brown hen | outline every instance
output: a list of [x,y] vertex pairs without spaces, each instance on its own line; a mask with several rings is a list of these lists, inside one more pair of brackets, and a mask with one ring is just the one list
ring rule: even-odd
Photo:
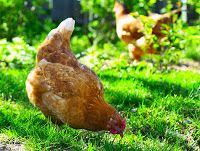
[[[129,14],[130,12],[126,6],[116,1],[113,10],[115,12],[116,20],[116,29],[118,37],[128,45],[129,55],[130,57],[135,59],[136,61],[140,61],[141,56],[145,55],[144,51],[142,50],[141,46],[144,46],[149,54],[155,54],[158,52],[153,48],[153,44],[149,45],[148,44],[144,38],[144,32],[140,32],[144,30],[144,25],[140,18],[135,18],[131,15]],[[181,10],[182,9],[177,9],[165,14],[158,14],[152,15],[146,18],[146,20],[152,19],[154,20],[154,24],[152,34],[154,34],[157,36],[158,40],[161,40],[166,35],[161,32],[161,30],[164,30],[162,24],[168,24],[172,22],[172,14],[176,14],[180,12]]]
[[99,77],[95,73],[95,72],[86,66],[78,62],[70,47],[70,38],[73,31],[75,22],[71,17],[62,22],[57,28],[52,30],[48,35],[37,52],[36,61],[36,66],[28,76],[26,83],[26,88],[30,102],[32,103],[42,111],[46,117],[51,119],[52,122],[59,125],[66,124],[75,129],[84,129],[93,131],[108,130],[113,134],[119,134],[123,137],[123,132],[125,128],[125,119],[110,105],[104,100],[104,89]]

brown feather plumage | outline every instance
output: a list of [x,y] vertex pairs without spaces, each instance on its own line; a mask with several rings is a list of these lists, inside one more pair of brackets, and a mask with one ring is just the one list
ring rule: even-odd
[[[128,14],[127,8],[124,4],[120,4],[117,0],[113,9],[114,13],[115,11],[116,21],[116,29],[118,37],[128,45],[129,54],[131,58],[134,58],[138,62],[141,57],[141,56],[145,55],[144,51],[140,47],[143,46],[147,49],[147,53],[152,54],[157,54],[158,52],[154,49],[152,45],[150,46],[143,40],[142,39],[144,35],[141,31],[145,30],[144,29],[144,25],[140,18],[135,18],[131,15]],[[167,35],[161,33],[161,30],[164,30],[162,26],[162,24],[168,24],[172,22],[172,14],[176,14],[180,13],[181,9],[177,9],[165,14],[157,14],[147,17],[147,22],[149,19],[153,19],[154,21],[155,26],[153,27],[153,31],[152,33],[156,35],[158,39],[160,39]],[[137,40],[141,41],[143,42],[137,42]]]
[[[77,129],[85,129],[93,131],[104,130],[109,130],[113,127],[109,124],[110,118],[118,122],[120,127],[122,126],[122,122],[123,118],[115,109],[104,100],[104,94],[103,85],[98,77],[95,72],[86,66],[78,62],[78,61],[73,53],[70,48],[70,38],[73,30],[72,26],[74,21],[71,19],[67,19],[60,24],[59,27],[51,31],[45,40],[42,44],[37,53],[36,67],[32,70],[27,79],[26,83],[26,87],[29,99],[32,103],[42,111],[47,118],[51,118],[51,122],[58,124],[58,125],[67,124],[71,127]],[[121,130],[120,132],[121,136],[123,133]]]

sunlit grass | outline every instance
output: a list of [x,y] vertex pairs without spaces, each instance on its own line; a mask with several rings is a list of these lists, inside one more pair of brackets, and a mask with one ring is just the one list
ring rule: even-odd
[[198,73],[186,71],[186,72],[171,70],[172,71],[158,73],[158,72],[148,67],[141,68],[139,67],[128,67],[125,69],[110,69],[103,71],[96,71],[104,85],[105,91],[105,99],[117,109],[127,120],[127,127],[125,131],[124,138],[121,140],[119,136],[115,136],[111,135],[107,132],[97,133],[99,132],[90,132],[82,130],[74,130],[66,125],[61,128],[51,124],[38,109],[33,106],[28,100],[25,90],[25,81],[29,71],[10,69],[1,69],[0,76],[0,92],[1,96],[0,101],[0,136],[1,142],[12,143],[24,143],[27,149],[42,150],[62,150],[66,149],[79,150],[167,150],[195,149],[198,145],[199,141],[199,132],[200,126],[199,121],[200,109],[200,79]]

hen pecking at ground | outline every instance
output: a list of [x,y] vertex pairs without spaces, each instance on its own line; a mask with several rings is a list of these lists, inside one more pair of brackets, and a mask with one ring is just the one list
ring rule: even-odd
[[[153,48],[153,44],[150,45],[149,46],[144,37],[144,32],[140,32],[144,30],[144,24],[141,20],[140,18],[135,18],[131,15],[129,14],[130,12],[127,7],[127,6],[116,1],[113,10],[114,13],[115,11],[116,21],[116,29],[118,37],[128,45],[129,55],[130,57],[135,59],[136,62],[140,60],[141,56],[144,56],[145,54],[142,48],[143,47],[147,48],[146,49],[148,54],[157,54],[158,52]],[[156,35],[158,39],[158,41],[164,37],[167,36],[160,31],[164,29],[162,25],[162,24],[166,24],[169,25],[169,23],[172,23],[172,18],[173,14],[179,14],[181,10],[182,9],[177,9],[165,14],[155,14],[150,16],[146,18],[147,22],[149,19],[153,20],[152,34]]]
[[86,66],[78,62],[78,61],[70,48],[70,38],[74,29],[75,22],[71,17],[61,22],[57,28],[52,30],[48,35],[37,52],[36,59],[36,67],[29,73],[26,83],[26,88],[30,102],[40,109],[46,117],[51,119],[52,122],[59,125],[66,124],[75,129],[84,129],[92,131],[97,131],[104,130],[109,131],[113,134],[119,134],[122,138],[125,127],[125,119],[110,105],[104,100],[104,89],[99,77],[95,73],[95,72]]

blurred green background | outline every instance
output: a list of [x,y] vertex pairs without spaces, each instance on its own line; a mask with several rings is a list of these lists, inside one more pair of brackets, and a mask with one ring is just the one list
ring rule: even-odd
[[[130,59],[128,56],[125,44],[119,40],[116,33],[115,16],[112,10],[114,6],[115,0],[105,1],[107,0],[62,0],[57,1],[55,0],[20,0],[16,1],[12,0],[7,1],[5,0],[0,0],[0,39],[2,39],[0,43],[0,66],[18,67],[23,68],[34,61],[37,48],[43,41],[50,30],[54,28],[64,19],[68,17],[73,17],[76,21],[75,31],[72,36],[71,43],[72,49],[77,56],[80,57],[90,53],[91,49],[100,52],[109,56],[119,58],[122,54],[126,59]],[[191,58],[195,60],[200,60],[199,39],[200,28],[199,26],[200,0],[191,1],[193,0],[188,0],[186,4],[182,3],[188,9],[184,12],[188,15],[183,17],[184,21],[180,18],[178,24],[170,34],[177,38],[176,43],[183,44],[174,52],[167,51],[171,54],[166,57],[167,63],[171,60],[177,60],[177,56],[184,58]],[[126,0],[121,0],[121,2],[127,5],[131,12],[137,12],[141,15],[148,15],[148,11],[159,13],[164,13],[176,8],[177,8],[177,2],[183,2],[176,0],[159,1],[155,0],[132,0],[134,1]],[[153,58],[159,62],[161,60],[157,55]],[[145,58],[149,61],[149,56]],[[188,20],[184,20],[186,16]]]

